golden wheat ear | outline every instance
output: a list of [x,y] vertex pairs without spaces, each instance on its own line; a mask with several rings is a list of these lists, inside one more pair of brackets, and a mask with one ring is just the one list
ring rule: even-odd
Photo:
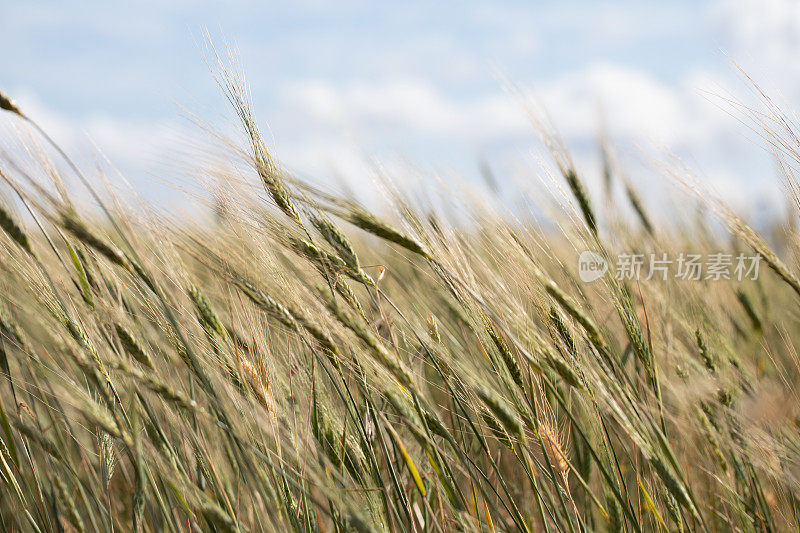
[[14,100],[8,95],[4,91],[0,90],[0,109],[2,109],[13,113],[23,118],[26,118]]

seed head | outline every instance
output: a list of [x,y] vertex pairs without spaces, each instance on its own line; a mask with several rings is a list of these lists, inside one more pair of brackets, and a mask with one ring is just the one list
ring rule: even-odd
[[517,438],[521,443],[525,443],[525,433],[522,425],[519,419],[512,411],[505,400],[501,399],[497,394],[485,387],[481,386],[475,391],[488,409],[500,423],[509,435]]
[[1,90],[0,91],[0,109],[6,110],[15,114],[25,119],[25,116],[20,109],[16,103],[11,97]]
[[569,471],[569,465],[567,459],[567,452],[556,427],[545,421],[540,421],[538,428],[545,450],[552,465],[558,474],[565,478]]
[[34,255],[27,235],[20,225],[16,222],[9,212],[0,204],[0,228],[24,250],[32,256]]

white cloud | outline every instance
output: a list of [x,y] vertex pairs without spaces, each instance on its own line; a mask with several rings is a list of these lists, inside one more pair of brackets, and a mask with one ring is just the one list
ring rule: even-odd
[[615,134],[628,139],[638,139],[672,146],[684,140],[687,133],[690,129],[686,127],[691,121],[685,101],[676,90],[659,82],[644,72],[609,64],[595,64],[542,85],[540,90],[544,101],[565,136],[583,138],[596,136],[598,113],[602,110]]
[[714,17],[723,38],[722,43],[728,53],[755,79],[764,84],[774,85],[777,90],[783,92],[797,104],[800,99],[800,53],[800,0],[721,0],[715,6]]
[[[156,123],[145,121],[139,122],[106,115],[91,115],[76,119],[51,110],[32,94],[24,93],[19,95],[18,102],[23,111],[40,125],[47,133],[92,180],[96,175],[95,170],[99,167],[106,174],[117,191],[126,191],[128,186],[118,180],[118,172],[134,185],[137,194],[143,194],[151,200],[167,199],[171,201],[176,197],[166,179],[152,179],[170,164],[176,163],[187,150],[190,130],[186,123],[165,121]],[[64,168],[64,163],[36,133],[22,122],[6,114],[0,124],[0,144],[15,158],[15,162],[24,166],[38,165],[37,155],[26,150],[34,145],[43,149],[57,166]],[[69,184],[74,177],[67,171],[64,177]]]
[[289,84],[283,93],[285,99],[298,113],[304,115],[310,128],[354,130],[364,134],[381,133],[395,137],[397,132],[458,143],[490,140],[512,134],[519,134],[529,129],[523,114],[513,100],[501,91],[467,99],[454,97],[428,81],[417,79],[396,79],[377,82],[335,83],[317,80]]
[[[264,32],[244,32],[245,49],[258,60],[244,65],[254,75],[258,115],[269,120],[277,139],[278,157],[302,172],[330,175],[333,167],[359,182],[368,172],[361,153],[386,153],[386,146],[426,165],[442,154],[454,154],[467,166],[488,146],[530,147],[535,141],[534,131],[519,103],[491,79],[490,63],[513,62],[508,77],[522,85],[532,84],[559,129],[578,151],[594,150],[601,108],[614,138],[624,143],[670,151],[699,164],[699,172],[716,181],[744,182],[750,169],[762,168],[761,176],[770,173],[757,147],[744,141],[744,129],[700,92],[701,85],[728,87],[738,82],[720,75],[725,60],[719,55],[717,65],[706,65],[689,54],[686,66],[664,73],[658,64],[649,65],[636,56],[638,44],[657,34],[666,42],[682,40],[686,25],[698,32],[697,13],[706,14],[705,8],[642,7],[633,1],[576,11],[556,4],[528,9],[516,5],[466,6],[458,16],[439,21],[427,3],[400,10],[388,23],[362,5],[351,5],[338,15],[351,24],[350,16],[366,16],[376,27],[353,29],[353,36],[319,12],[318,2],[312,0],[294,16],[309,23],[272,41],[263,39]],[[746,66],[755,65],[756,79],[771,79],[796,103],[800,98],[800,2],[785,0],[723,0],[709,12],[711,27],[717,30],[723,48]],[[18,95],[72,153],[91,153],[90,137],[123,172],[151,172],[160,158],[173,153],[184,141],[186,128],[179,120],[161,119],[155,112],[143,118],[129,117],[134,102],[124,101],[121,115],[93,115],[84,111],[52,113],[27,95]],[[103,90],[142,99],[142,85],[173,72],[164,66],[150,79],[148,57],[132,57],[121,71],[93,72],[86,59],[71,53],[68,72],[57,71],[74,93],[85,86],[88,94],[101,85],[90,75],[103,76]],[[138,18],[136,29],[119,34],[125,41],[158,44],[186,28],[181,16],[195,12],[185,2],[178,8],[154,5],[150,16]],[[91,21],[79,22],[72,13],[66,21],[113,40],[120,22],[137,10],[111,8],[101,10]],[[18,12],[15,25],[24,35],[42,15],[47,28],[64,26],[52,8]],[[184,65],[168,81],[175,84],[191,77]],[[570,42],[551,42],[551,36],[571,35]],[[212,18],[211,4],[196,11]],[[765,187],[766,179],[745,186]],[[257,93],[266,86],[267,99]],[[51,70],[36,64],[38,73]]]
[[[423,139],[441,146],[457,146],[463,150],[480,150],[482,146],[502,141],[533,142],[535,133],[521,102],[503,90],[499,82],[494,90],[468,98],[457,98],[429,82],[417,79],[399,79],[378,82],[336,83],[317,80],[289,84],[283,92],[289,120],[301,118],[304,130],[334,139],[344,132],[355,132],[356,139]],[[533,86],[535,97],[541,100],[556,126],[568,141],[583,143],[596,141],[601,109],[615,138],[642,146],[651,145],[661,149],[676,150],[690,146],[699,150],[716,141],[736,121],[702,97],[694,83],[696,78],[670,86],[639,70],[599,62]]]
[[126,120],[108,115],[90,115],[77,119],[66,117],[48,108],[33,95],[22,95],[19,100],[26,113],[38,122],[68,153],[85,154],[98,150],[113,163],[128,167],[134,164],[140,169],[176,147],[186,135],[186,128],[175,121],[157,122]]

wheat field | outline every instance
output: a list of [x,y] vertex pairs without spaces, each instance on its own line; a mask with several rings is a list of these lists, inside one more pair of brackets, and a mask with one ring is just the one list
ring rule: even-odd
[[[524,531],[781,531],[799,528],[800,378],[796,216],[800,214],[799,189],[791,171],[800,151],[793,123],[776,109],[756,117],[783,171],[789,215],[765,236],[732,211],[677,179],[676,183],[708,209],[706,217],[652,216],[634,185],[606,158],[606,186],[625,193],[594,199],[555,133],[546,138],[559,173],[553,190],[562,192],[544,227],[526,217],[454,198],[460,217],[424,208],[390,187],[388,208],[375,212],[352,197],[315,187],[287,173],[265,147],[241,78],[223,72],[218,78],[246,139],[229,150],[241,162],[244,185],[216,190],[217,216],[204,224],[172,219],[137,203],[106,195],[8,96],[0,95],[1,121],[12,121],[40,144],[42,163],[34,173],[4,154],[0,160],[0,528],[9,531]],[[683,253],[759,256],[757,279],[626,279],[616,267],[618,254]],[[583,249],[610,266],[590,283],[580,281],[576,258]],[[90,212],[77,206],[87,191],[98,208]],[[65,173],[83,182],[83,193],[66,186]]]

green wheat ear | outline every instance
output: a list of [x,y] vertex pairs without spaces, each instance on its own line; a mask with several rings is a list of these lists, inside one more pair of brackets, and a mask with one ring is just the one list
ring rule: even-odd
[[353,209],[346,215],[346,219],[354,225],[364,230],[385,240],[396,244],[425,258],[430,259],[430,255],[419,241],[405,234],[366,211],[359,209]]
[[125,351],[135,360],[150,370],[155,370],[152,359],[142,346],[140,342],[123,326],[117,323],[115,327],[116,332]]
[[523,443],[526,441],[525,434],[521,421],[513,412],[507,402],[498,395],[486,387],[479,387],[476,391],[477,395],[483,402],[488,409],[497,419],[509,435],[513,436]]
[[347,266],[355,271],[360,270],[359,262],[355,251],[351,243],[343,233],[329,221],[315,216],[310,219],[314,226],[328,243],[332,245],[337,252],[340,258]]
[[598,233],[596,218],[592,207],[590,199],[586,190],[576,171],[571,167],[566,169],[563,173],[566,181],[577,201],[585,222],[591,231],[596,237]]
[[[7,209],[0,203],[0,228],[15,242],[25,251],[33,257],[35,257],[30,240],[27,234],[24,230],[15,220]],[[2,171],[0,169],[0,175],[2,175]]]

